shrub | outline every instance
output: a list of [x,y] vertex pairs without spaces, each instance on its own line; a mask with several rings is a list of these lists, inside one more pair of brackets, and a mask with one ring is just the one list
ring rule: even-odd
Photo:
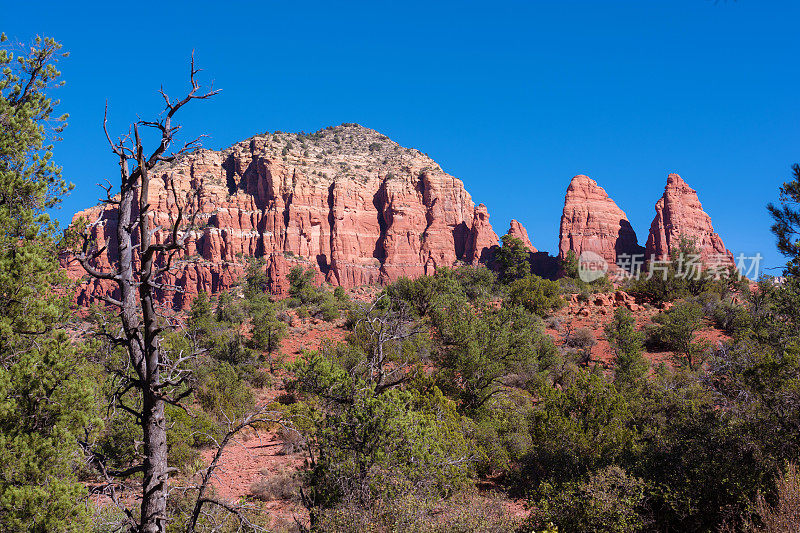
[[295,429],[282,426],[278,429],[277,436],[282,441],[282,446],[278,453],[280,455],[290,455],[301,451],[305,442],[301,433]]
[[244,319],[245,313],[240,304],[231,292],[221,292],[217,298],[216,317],[215,317],[218,322],[225,322],[233,324],[241,323]]
[[592,331],[584,326],[576,330],[574,334],[570,335],[567,340],[567,345],[571,347],[585,350],[590,348],[596,344],[596,340]]
[[265,388],[270,386],[273,382],[271,374],[258,368],[253,368],[252,371],[248,372],[246,378],[251,385],[256,388]]
[[500,248],[496,250],[494,259],[499,268],[501,281],[508,283],[529,276],[531,272],[531,267],[529,261],[529,251],[519,238],[509,235],[504,235],[501,239],[502,244]]
[[520,519],[508,512],[509,502],[492,495],[486,496],[465,492],[444,500],[426,491],[415,491],[402,494],[394,498],[375,501],[368,509],[350,501],[321,513],[314,529],[322,533],[401,532],[428,533],[506,533],[519,530]]
[[339,286],[337,286],[334,290],[333,294],[336,299],[341,302],[345,302],[350,300],[346,291],[343,287]]
[[615,311],[612,321],[605,326],[605,334],[615,354],[615,380],[619,383],[628,384],[637,381],[646,375],[649,364],[642,354],[643,348],[644,334],[637,330],[635,320],[630,311],[623,307],[619,307]]
[[776,481],[777,499],[775,505],[770,505],[761,493],[757,498],[756,507],[757,513],[764,526],[756,530],[765,533],[779,533],[800,531],[800,472],[795,464],[789,463],[784,472],[780,473]]
[[563,319],[557,316],[551,316],[546,319],[545,322],[546,327],[551,329],[560,330],[563,324]]
[[245,296],[249,299],[258,294],[262,294],[268,289],[269,281],[265,269],[265,262],[263,258],[248,258],[246,270],[245,289]]
[[202,408],[207,412],[217,416],[232,418],[242,415],[255,404],[252,392],[242,380],[234,367],[224,361],[212,366],[203,366],[198,372],[197,397]]
[[462,302],[459,306],[437,314],[435,321],[444,347],[438,355],[440,370],[437,376],[437,383],[441,390],[459,400],[459,407],[464,412],[471,412],[483,405],[488,399],[504,389],[507,378],[513,375],[535,374],[544,365],[541,360],[549,357],[552,344],[549,338],[541,332],[541,323],[537,318],[520,306],[505,305],[498,309],[490,304],[475,309],[471,304]]
[[316,314],[321,315],[324,321],[331,322],[340,317],[340,311],[338,303],[336,299],[328,294],[318,306]]
[[560,259],[560,270],[565,278],[579,279],[579,265],[578,258],[573,250],[568,250],[563,259]]
[[406,304],[420,317],[424,317],[450,306],[457,302],[465,302],[466,298],[462,287],[452,274],[452,269],[438,269],[433,276],[423,276],[416,279],[400,278],[386,288],[386,293],[393,302]]
[[716,304],[711,313],[711,317],[717,327],[721,328],[727,333],[732,335],[737,338],[741,336],[745,330],[749,329],[750,321],[750,316],[744,306],[736,303],[729,299],[725,299]]
[[289,291],[290,296],[296,298],[302,303],[308,303],[312,301],[316,298],[317,294],[313,283],[316,276],[316,271],[312,268],[305,269],[301,266],[297,266],[292,268],[288,276],[290,284]]
[[200,460],[200,453],[196,448],[213,443],[210,437],[215,433],[215,424],[205,412],[196,412],[191,415],[182,409],[174,406],[169,405],[164,408],[170,430],[167,434],[169,465],[180,469],[185,473],[189,473],[192,467]]
[[463,265],[451,270],[452,274],[462,287],[466,296],[472,300],[480,298],[488,298],[495,294],[497,289],[497,275],[483,265]]
[[535,528],[546,528],[549,522],[555,524],[560,531],[624,533],[640,531],[644,525],[640,514],[645,496],[645,484],[643,480],[629,476],[620,466],[610,466],[596,472],[591,473],[586,480],[578,482],[569,482],[561,486],[549,486],[544,489],[544,496],[538,503],[528,522]]
[[690,266],[688,258],[699,258],[700,254],[694,240],[681,234],[678,244],[672,247],[669,252],[670,260],[657,266],[654,262],[649,265],[650,273],[644,273],[636,279],[630,281],[625,290],[639,299],[647,300],[656,304],[708,293],[716,293],[721,299],[732,291],[742,291],[746,285],[746,280],[741,280],[732,269],[719,275],[719,279],[713,279],[706,271],[708,265],[703,263],[699,264],[699,271]]
[[614,290],[614,286],[606,274],[589,282],[580,279],[579,263],[578,258],[573,250],[569,250],[563,259],[560,260],[559,272],[561,276],[559,281],[563,293],[579,293],[589,295],[593,293],[609,292]]
[[697,369],[702,361],[701,358],[706,349],[705,343],[694,340],[695,334],[702,327],[703,312],[699,304],[693,300],[685,300],[676,303],[672,308],[667,311],[660,313],[653,318],[654,323],[648,331],[648,341],[651,345],[662,346],[675,352],[677,364],[687,364],[689,368],[693,370]]
[[508,288],[508,297],[506,301],[512,305],[519,305],[524,307],[529,311],[535,314],[543,317],[562,307],[565,303],[561,297],[558,283],[541,278],[532,274],[525,277],[511,282]]
[[250,494],[255,498],[262,501],[279,500],[300,501],[300,496],[299,492],[300,484],[297,474],[286,469],[279,469],[278,471],[272,472],[265,470],[261,472],[261,478],[250,486]]

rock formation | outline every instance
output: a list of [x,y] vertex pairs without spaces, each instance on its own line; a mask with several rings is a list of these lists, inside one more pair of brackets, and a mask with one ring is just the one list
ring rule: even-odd
[[490,260],[490,256],[493,248],[497,246],[498,242],[498,237],[492,228],[488,220],[489,218],[488,210],[484,204],[479,204],[475,209],[468,243],[468,247],[465,255],[466,260],[472,263],[482,262],[485,263]]
[[571,181],[566,193],[565,203],[561,220],[559,238],[559,258],[563,259],[571,249],[578,255],[585,250],[597,253],[607,261],[612,271],[616,266],[618,257],[623,254],[634,255],[644,253],[644,249],[638,245],[637,237],[625,214],[595,181],[584,175],[577,175]]
[[516,220],[512,218],[507,234],[514,237],[518,238],[523,244],[530,252],[534,253],[539,252],[532,244],[529,238],[527,231],[523,225]]
[[663,196],[655,204],[656,215],[651,225],[649,236],[646,245],[646,257],[658,260],[668,259],[670,248],[678,245],[681,234],[693,240],[704,262],[734,264],[733,256],[725,247],[722,240],[713,228],[710,216],[704,212],[696,192],[677,174],[669,174]]
[[[164,242],[178,211],[169,188],[172,184],[187,215],[179,231],[189,233],[186,250],[177,258],[166,282],[179,289],[162,296],[176,307],[186,307],[198,291],[217,292],[229,288],[243,275],[247,257],[264,258],[272,289],[277,294],[286,293],[288,271],[297,264],[314,266],[320,280],[347,287],[391,281],[399,277],[429,274],[438,266],[451,266],[457,261],[474,262],[498,242],[484,205],[475,206],[461,181],[444,172],[437,163],[417,150],[404,148],[379,133],[352,123],[309,134],[270,133],[259,135],[221,151],[201,149],[153,169],[149,195],[153,226],[160,226],[153,239]],[[116,212],[113,207],[96,206],[74,215],[73,223],[85,218],[99,247],[115,239]],[[79,301],[88,302],[113,290],[111,285],[85,278],[80,287]],[[83,277],[82,269],[65,256],[68,272],[75,278]],[[109,269],[114,258],[104,254],[95,261],[98,268]]]

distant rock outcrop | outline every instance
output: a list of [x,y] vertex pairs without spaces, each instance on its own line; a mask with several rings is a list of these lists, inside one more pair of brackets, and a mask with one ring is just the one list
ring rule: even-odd
[[692,239],[697,247],[704,262],[734,264],[733,255],[726,249],[720,236],[714,231],[710,216],[704,212],[696,191],[687,185],[685,181],[677,174],[669,174],[663,195],[655,204],[656,215],[651,225],[649,236],[646,245],[646,254],[649,259],[661,260],[669,258],[670,248],[677,245],[682,235]]
[[514,237],[518,238],[529,251],[533,253],[539,252],[532,244],[530,240],[526,229],[521,223],[514,219],[512,219],[507,234]]
[[[418,150],[403,148],[379,133],[351,123],[308,134],[261,134],[221,151],[201,149],[153,169],[148,198],[154,242],[165,242],[179,211],[175,196],[185,215],[178,234],[188,235],[186,249],[180,252],[162,281],[168,288],[159,295],[163,303],[185,309],[199,291],[214,293],[233,287],[243,275],[249,258],[262,258],[272,293],[282,296],[288,294],[288,272],[297,265],[315,268],[317,283],[328,282],[346,287],[387,283],[403,276],[414,277],[433,273],[436,268],[464,263],[492,265],[499,240],[490,223],[486,205],[475,205],[460,180],[444,172],[439,165]],[[587,250],[602,256],[613,273],[626,255],[665,259],[682,234],[694,240],[705,261],[734,263],[694,191],[676,174],[670,174],[662,198],[658,200],[646,247],[641,247],[625,214],[596,182],[583,174],[573,177],[567,190],[560,225],[558,258],[536,250],[520,222],[512,220],[507,234],[519,238],[528,250],[533,273],[552,278],[558,276],[559,262],[570,250],[579,255]],[[92,262],[103,272],[113,268],[117,213],[113,204],[92,207],[75,215],[72,223],[87,223],[98,249],[109,248]],[[79,280],[78,303],[90,303],[116,291],[113,282],[88,278],[68,253],[61,259],[71,277]]]
[[489,216],[488,210],[484,204],[480,204],[475,207],[466,256],[467,260],[472,263],[482,262],[485,263],[489,260],[493,247],[497,246],[498,241],[498,237],[492,228],[488,220]]
[[[296,264],[310,265],[318,271],[318,279],[347,287],[388,282],[401,276],[429,275],[436,267],[453,265],[456,261],[477,262],[497,241],[484,205],[475,206],[460,180],[444,172],[438,164],[417,150],[404,148],[375,131],[348,123],[311,134],[261,134],[221,151],[201,149],[153,170],[149,196],[156,242],[166,240],[168,230],[179,212],[168,187],[173,183],[182,206],[194,223],[180,227],[181,234],[189,233],[187,248],[177,259],[164,281],[180,290],[161,295],[176,307],[185,308],[199,291],[214,293],[231,287],[243,274],[247,257],[265,258],[273,293],[286,293],[288,271]],[[75,215],[74,222],[83,217],[91,226],[98,245],[115,240],[116,212],[113,207],[96,206]],[[85,303],[113,291],[113,285],[86,278],[80,286],[78,300]],[[95,261],[99,268],[110,269],[114,258],[104,254]],[[83,277],[82,269],[73,262],[67,267],[73,278]]]
[[595,181],[583,174],[573,177],[567,190],[560,227],[559,240],[559,258],[563,259],[571,249],[578,255],[585,251],[590,251],[598,254],[608,262],[610,269],[615,269],[619,255],[644,255],[644,248],[639,246],[636,235],[625,214]]

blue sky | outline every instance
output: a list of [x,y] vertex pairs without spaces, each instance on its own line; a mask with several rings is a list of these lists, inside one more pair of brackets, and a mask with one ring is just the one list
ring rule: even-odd
[[776,251],[765,204],[777,198],[777,187],[790,176],[790,164],[800,161],[800,40],[797,35],[800,2],[763,0],[683,0],[476,2],[247,2],[72,3],[27,3],[0,1],[6,19],[0,28],[12,38],[27,40],[38,33],[56,37],[72,55],[61,66],[67,85],[56,93],[72,118],[55,156],[76,188],[56,216],[66,222],[74,211],[96,203],[100,190],[94,185],[106,177],[115,178],[116,164],[100,129],[104,103],[109,100],[111,128],[119,131],[137,116],[150,117],[160,109],[159,85],[175,96],[185,90],[187,63],[192,48],[207,80],[223,90],[217,98],[191,106],[182,117],[186,135],[207,133],[206,147],[221,148],[262,131],[311,131],[350,121],[381,131],[401,144],[422,150],[463,181],[475,201],[487,204],[495,230],[502,235],[513,217],[523,222],[537,248],[555,252],[564,193],[571,177],[582,172],[596,179],[627,214],[643,244],[669,172],[678,172],[695,189],[727,246],[736,253],[762,252],[769,267],[784,263]]

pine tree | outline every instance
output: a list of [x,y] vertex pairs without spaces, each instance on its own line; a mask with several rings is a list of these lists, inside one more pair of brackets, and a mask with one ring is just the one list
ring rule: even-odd
[[88,528],[86,513],[81,501],[87,493],[75,477],[75,457],[79,456],[78,437],[90,422],[94,398],[85,357],[72,343],[63,329],[69,314],[68,286],[58,262],[59,239],[46,211],[57,205],[69,188],[52,159],[52,143],[66,125],[66,115],[56,117],[52,114],[57,103],[47,93],[59,84],[58,59],[67,55],[60,52],[61,45],[52,39],[37,37],[32,45],[16,56],[4,35],[0,37],[0,152],[0,531],[80,531]]
[[500,280],[506,283],[529,276],[531,272],[529,260],[529,253],[520,239],[510,235],[505,235],[501,238],[502,246],[497,250],[495,258],[500,270]]
[[618,307],[615,312],[611,322],[607,324],[605,330],[606,336],[615,354],[614,365],[616,382],[623,384],[636,383],[645,377],[649,366],[648,361],[642,356],[644,336],[636,327],[636,322],[630,311],[623,307]]
[[790,259],[787,268],[787,273],[797,277],[800,273],[800,212],[796,207],[800,202],[800,164],[792,165],[793,179],[783,184],[780,188],[780,207],[770,203],[767,207],[775,222],[772,226],[772,232],[777,236],[777,244],[779,251]]

